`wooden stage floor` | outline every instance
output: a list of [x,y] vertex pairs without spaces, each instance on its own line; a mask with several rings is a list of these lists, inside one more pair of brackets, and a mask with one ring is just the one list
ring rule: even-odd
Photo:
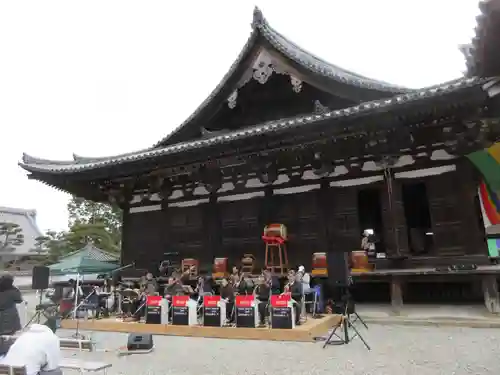
[[[114,318],[97,320],[80,320],[79,325],[79,330],[94,331],[116,332],[133,333],[149,333],[157,335],[164,335],[194,337],[252,340],[290,341],[305,342],[311,342],[316,337],[326,334],[329,328],[338,323],[340,319],[340,315],[325,315],[321,318],[315,319],[309,317],[305,322],[293,329],[248,328],[222,327],[184,326],[149,324],[134,322],[123,322]],[[77,324],[76,320],[63,320],[61,323],[61,328],[66,329],[76,329]]]

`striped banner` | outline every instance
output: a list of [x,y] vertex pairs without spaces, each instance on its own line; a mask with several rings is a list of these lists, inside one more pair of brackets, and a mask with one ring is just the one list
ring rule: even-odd
[[481,173],[489,188],[493,191],[500,191],[500,145],[496,144],[488,150],[483,150],[477,151],[467,155],[468,158],[475,166]]
[[500,200],[498,194],[489,188],[488,184],[482,181],[479,187],[479,195],[482,215],[484,224],[486,228],[495,225],[500,224]]

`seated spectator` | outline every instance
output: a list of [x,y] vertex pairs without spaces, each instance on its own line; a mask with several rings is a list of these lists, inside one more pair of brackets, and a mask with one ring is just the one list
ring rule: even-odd
[[57,375],[62,374],[59,366],[61,355],[59,338],[55,334],[52,329],[44,325],[36,324],[32,324],[25,332],[20,335],[10,348],[5,356],[0,362],[2,364],[12,366],[25,366],[27,375]]

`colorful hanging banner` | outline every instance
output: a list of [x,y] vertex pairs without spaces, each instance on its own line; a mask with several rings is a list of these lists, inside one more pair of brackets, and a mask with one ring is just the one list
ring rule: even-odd
[[484,224],[486,228],[492,225],[500,224],[500,200],[498,194],[490,188],[486,182],[482,181],[479,187],[479,195],[483,220]]
[[[490,152],[486,150],[481,150],[468,154],[467,156],[470,160],[480,172],[490,188],[494,191],[500,191],[500,164]],[[496,154],[496,148],[495,151]]]

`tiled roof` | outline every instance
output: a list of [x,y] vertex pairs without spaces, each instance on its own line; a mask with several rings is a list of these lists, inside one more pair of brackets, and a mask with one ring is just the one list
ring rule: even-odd
[[219,144],[229,143],[235,140],[286,130],[290,128],[305,127],[319,122],[340,120],[355,115],[369,115],[375,111],[389,111],[402,104],[415,103],[431,98],[442,96],[471,87],[479,86],[489,81],[488,79],[472,78],[465,78],[405,94],[398,95],[391,98],[362,103],[352,107],[327,112],[320,114],[303,115],[292,118],[268,122],[219,135],[193,141],[180,143],[159,148],[151,148],[135,152],[100,159],[78,158],[72,161],[55,161],[40,159],[24,154],[20,166],[29,172],[44,172],[58,174],[85,171],[115,165],[150,159],[165,155],[182,153],[187,151]]
[[74,258],[83,258],[95,260],[105,262],[113,262],[118,260],[119,256],[105,251],[100,249],[89,243],[81,249],[66,255],[60,258],[60,261],[64,260],[65,261],[70,260]]
[[34,255],[33,249],[35,249],[36,245],[35,239],[43,235],[36,223],[36,210],[30,210],[5,207],[0,207],[0,222],[5,222],[19,225],[22,230],[22,234],[24,235],[24,242],[22,245],[13,247],[13,251],[6,253],[6,255],[15,255],[17,256]]
[[500,0],[483,0],[479,2],[480,15],[476,18],[477,24],[475,31],[475,36],[469,44],[463,45],[460,48],[466,60],[467,70],[467,75],[472,76],[496,76],[500,75],[500,54],[498,50],[498,45],[500,42]]
[[[264,17],[261,11],[256,7],[254,11],[252,26],[252,32],[247,42],[234,62],[223,78],[212,92],[198,108],[182,123],[169,134],[157,143],[154,147],[159,147],[163,145],[176,133],[190,123],[217,97],[227,88],[227,84],[234,76],[239,67],[248,57],[259,41],[259,37],[263,37],[275,50],[305,69],[310,72],[321,76],[328,81],[335,81],[361,88],[388,93],[394,95],[402,93],[408,93],[414,90],[391,84],[362,76],[327,62],[308,52],[291,41],[279,33],[271,27]],[[232,87],[229,93],[235,88]]]

